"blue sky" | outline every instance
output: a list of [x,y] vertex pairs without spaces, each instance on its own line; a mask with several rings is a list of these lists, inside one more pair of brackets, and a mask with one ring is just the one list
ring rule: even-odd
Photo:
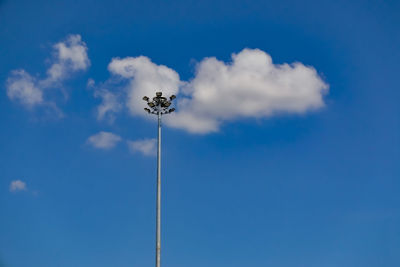
[[153,266],[155,227],[155,173],[154,141],[157,123],[143,113],[136,95],[158,89],[153,87],[166,84],[165,93],[177,93],[177,113],[166,121],[163,134],[163,196],[162,263],[164,267],[245,266],[298,267],[392,267],[400,265],[400,141],[399,92],[398,77],[400,57],[400,5],[397,1],[108,1],[0,1],[0,162],[0,267],[66,267]]

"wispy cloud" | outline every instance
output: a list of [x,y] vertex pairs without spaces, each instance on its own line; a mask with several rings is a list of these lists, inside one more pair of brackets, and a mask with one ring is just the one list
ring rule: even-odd
[[104,120],[112,124],[116,118],[116,114],[120,112],[123,108],[123,102],[122,98],[124,97],[123,93],[118,90],[110,90],[109,88],[113,89],[118,88],[119,81],[112,79],[107,80],[106,82],[97,84],[94,80],[90,78],[87,82],[87,88],[93,91],[93,96],[96,98],[101,100],[101,102],[96,108],[96,116],[98,121]]
[[78,71],[85,71],[90,65],[90,61],[87,54],[87,46],[82,40],[80,35],[69,35],[65,40],[57,43],[53,47],[53,55],[51,59],[51,65],[46,72],[47,76],[43,79],[39,79],[34,77],[24,70],[20,69],[12,71],[6,82],[7,94],[10,100],[18,102],[25,107],[31,110],[36,107],[45,107],[54,109],[61,114],[54,101],[46,98],[46,89],[51,88],[62,88],[62,82],[72,74]]
[[9,191],[13,193],[19,192],[22,191],[27,191],[27,187],[26,183],[20,180],[14,180],[13,182],[12,180],[9,186]]
[[131,152],[135,153],[136,152],[142,153],[143,155],[148,156],[152,156],[156,155],[156,139],[152,138],[153,139],[144,139],[133,141],[127,141],[128,146]]
[[[108,150],[113,148],[124,139],[118,135],[114,134],[114,133],[102,131],[98,133],[91,136],[87,139],[87,143],[92,146],[98,149]],[[145,139],[133,140],[126,140],[126,143],[129,149],[132,153],[140,153],[146,156],[152,156],[156,155],[156,139],[152,138],[143,138]]]
[[106,132],[102,131],[98,133],[89,137],[87,141],[87,143],[88,143],[94,147],[100,149],[106,149],[104,150],[110,149],[116,146],[118,142],[119,142],[123,139],[121,137],[115,134],[108,132]]
[[115,114],[121,110],[122,106],[121,102],[119,102],[118,97],[117,95],[105,89],[100,89],[95,91],[94,96],[97,98],[101,98],[102,102],[97,108],[97,119],[100,120],[105,119],[106,117],[109,122],[113,122],[115,119]]

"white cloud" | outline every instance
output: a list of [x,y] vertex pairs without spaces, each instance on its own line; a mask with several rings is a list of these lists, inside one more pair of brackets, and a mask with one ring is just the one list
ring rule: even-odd
[[76,34],[77,35],[69,35],[67,39],[63,42],[60,42],[54,45],[54,47],[57,52],[58,59],[59,63],[66,65],[73,70],[85,70],[90,66],[90,62],[87,55],[87,48],[86,43],[83,42],[80,35]]
[[139,152],[147,156],[152,156],[156,155],[156,146],[157,142],[156,139],[143,139],[141,140],[131,141],[127,141],[128,145],[129,148],[131,152]]
[[275,65],[268,54],[258,49],[244,49],[240,53],[232,55],[232,62],[226,63],[213,58],[206,58],[198,64],[195,76],[185,87],[186,96],[178,100],[178,112],[167,121],[169,125],[197,133],[206,133],[218,130],[222,122],[234,120],[240,118],[257,118],[268,117],[281,113],[302,113],[320,108],[324,106],[323,96],[329,87],[320,77],[314,68],[306,66],[298,62],[290,64]]
[[44,100],[43,99],[43,93],[41,89],[37,87],[35,79],[28,73],[23,70],[13,70],[10,76],[7,80],[7,85],[6,83],[7,90],[7,94],[10,99],[14,101],[17,101],[29,108],[39,105],[43,104]]
[[100,149],[110,149],[116,146],[116,144],[122,140],[121,137],[112,133],[108,132],[101,131],[101,132],[89,137],[87,141],[90,144],[94,147]]
[[74,72],[86,70],[91,65],[87,53],[87,46],[81,39],[81,35],[69,35],[64,41],[58,43],[53,46],[54,52],[53,58],[51,60],[52,64],[47,71],[47,76],[43,79],[37,79],[22,69],[12,71],[10,76],[7,80],[6,86],[8,97],[13,101],[17,101],[27,108],[31,109],[38,106],[42,106],[50,108],[60,114],[60,112],[55,103],[52,101],[45,98],[46,89],[52,87],[62,88],[61,82],[64,80]]
[[15,193],[21,191],[26,191],[27,189],[26,183],[20,180],[15,180],[11,182],[9,187],[9,191]]
[[143,110],[145,103],[141,100],[144,95],[153,96],[157,90],[167,95],[181,93],[177,100],[177,112],[165,117],[165,123],[170,126],[183,129],[193,133],[206,133],[218,131],[222,123],[242,118],[264,118],[280,114],[300,114],[323,107],[324,103],[323,97],[327,92],[329,87],[322,79],[314,68],[298,62],[290,64],[274,64],[270,56],[260,49],[245,49],[237,54],[232,54],[232,60],[228,64],[213,57],[204,59],[198,63],[194,78],[187,82],[181,81],[178,74],[174,70],[162,65],[155,65],[149,58],[142,56],[134,58],[130,57],[121,59],[113,58],[108,68],[111,73],[129,80],[129,84],[126,89],[127,97],[125,102],[132,115],[147,115]]
[[57,43],[53,46],[54,54],[53,63],[47,71],[48,78],[42,81],[44,87],[52,86],[63,80],[67,77],[72,73],[78,71],[83,71],[87,69],[90,65],[90,61],[87,54],[88,49],[85,42],[83,42],[80,35],[69,35],[65,41]]

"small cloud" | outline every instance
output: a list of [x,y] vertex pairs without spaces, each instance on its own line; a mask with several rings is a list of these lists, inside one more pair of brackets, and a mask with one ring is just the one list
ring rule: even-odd
[[22,191],[27,191],[27,188],[26,183],[20,180],[15,180],[11,182],[9,187],[9,191],[13,193],[19,192]]
[[87,141],[89,144],[96,148],[101,149],[110,149],[116,146],[116,144],[122,140],[121,137],[112,133],[102,131],[98,133],[89,137]]
[[94,79],[90,78],[89,78],[87,82],[87,88],[91,88],[95,86],[95,82]]
[[19,102],[24,105],[28,108],[31,108],[37,105],[43,104],[44,100],[43,99],[43,94],[41,89],[37,87],[35,79],[28,73],[21,69],[19,70],[14,70],[11,75],[7,80],[7,95],[11,100]]
[[90,65],[90,61],[87,54],[88,49],[86,43],[82,41],[81,35],[77,34],[75,35],[70,35],[63,41],[58,43],[53,46],[54,54],[53,63],[47,71],[48,76],[46,80],[42,81],[42,84],[47,87],[48,86],[52,86],[63,80],[67,77],[73,72],[82,71],[86,70]]
[[155,138],[151,139],[145,139],[134,141],[127,141],[128,145],[128,146],[131,152],[136,153],[134,152],[139,152],[146,156],[152,156],[156,155],[156,144],[157,142]]
[[94,94],[95,98],[101,98],[102,102],[97,108],[96,112],[97,114],[97,118],[99,121],[105,118],[111,123],[115,120],[115,114],[119,112],[122,108],[122,105],[118,99],[118,95],[117,95],[106,89],[97,89],[99,90],[95,90]]

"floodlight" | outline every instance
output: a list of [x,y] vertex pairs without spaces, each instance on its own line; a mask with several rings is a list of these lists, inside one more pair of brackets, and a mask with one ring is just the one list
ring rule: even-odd
[[168,112],[170,113],[175,111],[175,108],[171,108],[171,110],[170,108]]
[[170,100],[173,100],[177,97],[175,95],[171,95],[170,98]]
[[156,106],[155,105],[153,102],[149,102],[148,105],[149,106],[152,108]]
[[159,97],[163,96],[162,95],[162,92],[156,92],[156,96]]
[[143,99],[144,101],[148,101],[150,99],[146,96],[144,96]]
[[143,109],[148,112],[149,113],[150,113],[150,109],[146,108]]

